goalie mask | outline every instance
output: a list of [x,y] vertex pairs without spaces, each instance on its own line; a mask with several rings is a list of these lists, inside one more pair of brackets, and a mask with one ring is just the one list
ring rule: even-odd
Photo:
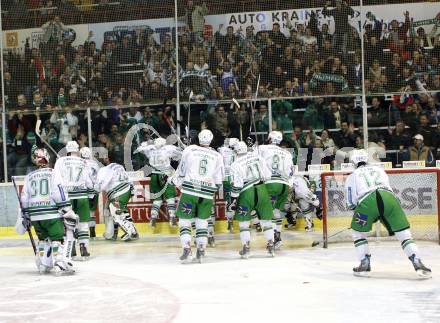
[[48,166],[50,160],[50,156],[48,152],[45,148],[37,148],[32,151],[32,153],[31,158],[33,163],[37,166],[41,167],[45,167]]
[[353,150],[350,157],[350,161],[357,167],[358,167],[359,163],[367,163],[368,159],[368,155],[366,151],[367,150],[361,149],[357,150]]

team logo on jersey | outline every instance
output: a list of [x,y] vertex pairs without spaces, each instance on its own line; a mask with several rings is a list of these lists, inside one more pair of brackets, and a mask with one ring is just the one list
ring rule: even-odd
[[355,222],[361,226],[363,226],[367,225],[368,215],[355,212],[357,213],[354,214],[355,220]]
[[190,203],[183,203],[182,205],[182,209],[183,213],[187,214],[191,214],[192,213],[193,205]]
[[249,208],[245,206],[239,206],[238,210],[237,211],[239,216],[246,216],[248,214],[249,210]]

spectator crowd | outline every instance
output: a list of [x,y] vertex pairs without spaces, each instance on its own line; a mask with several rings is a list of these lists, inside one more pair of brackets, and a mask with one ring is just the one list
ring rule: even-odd
[[[321,14],[335,19],[334,33],[313,14],[307,23],[287,24],[287,32],[276,22],[270,30],[255,31],[251,25],[242,30],[222,25],[212,33],[204,30],[204,18],[210,11],[205,3],[188,0],[181,20],[186,27],[179,32],[178,57],[172,35],[163,35],[159,38],[148,28],[107,33],[102,44],[96,44],[91,31],[84,43],[74,47],[75,32],[63,23],[59,13],[52,13],[52,18],[42,26],[43,34],[39,47],[33,49],[28,38],[24,51],[10,51],[4,58],[4,90],[7,112],[7,159],[11,175],[25,174],[30,166],[29,151],[35,139],[34,126],[37,119],[42,119],[42,133],[54,147],[60,148],[69,140],[76,139],[83,145],[88,145],[88,117],[84,107],[91,107],[92,138],[95,145],[108,148],[114,160],[122,163],[125,134],[131,126],[138,123],[148,123],[166,136],[179,122],[182,127],[189,121],[189,129],[198,130],[204,127],[214,130],[219,143],[225,135],[246,138],[251,130],[258,133],[261,141],[270,127],[284,132],[286,146],[293,148],[334,148],[332,153],[322,157],[332,164],[337,148],[362,146],[362,109],[357,96],[361,93],[363,70],[365,74],[364,85],[368,103],[369,146],[395,150],[392,159],[397,165],[403,159],[424,158],[431,164],[440,145],[438,121],[440,80],[440,42],[436,25],[429,34],[422,27],[412,28],[411,13],[407,11],[385,26],[379,18],[368,12],[363,41],[365,65],[362,69],[361,36],[350,23],[355,11],[346,1],[326,2]],[[189,120],[177,120],[175,102],[179,80],[180,101],[188,101],[191,91],[194,95]],[[240,107],[230,103],[232,98],[243,99]],[[146,133],[140,133],[136,139],[140,143]],[[188,106],[181,105],[183,112],[187,112]],[[272,113],[269,117],[269,97]]]

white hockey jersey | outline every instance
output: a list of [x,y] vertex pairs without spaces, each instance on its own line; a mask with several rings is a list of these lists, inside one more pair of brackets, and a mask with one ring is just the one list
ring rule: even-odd
[[58,159],[55,164],[54,170],[60,173],[62,177],[64,186],[68,192],[70,200],[84,198],[88,198],[89,191],[93,188],[93,182],[87,167],[86,160],[76,156],[65,156]]
[[355,170],[348,177],[345,183],[347,205],[350,209],[354,209],[368,194],[379,189],[383,189],[392,192],[392,189],[390,185],[389,178],[385,171],[383,169],[376,166],[361,166]]
[[259,155],[253,152],[249,152],[241,156],[238,156],[231,166],[232,191],[231,196],[236,197],[241,193],[259,183],[265,182],[271,178],[272,172],[267,166],[263,158]]
[[96,193],[95,189],[94,191],[94,186],[96,185],[97,181],[97,177],[100,167],[97,161],[92,159],[88,159],[90,160],[86,160],[87,169],[93,185],[93,188],[89,189],[89,197],[92,198],[93,198]]
[[215,193],[222,184],[224,177],[224,169],[223,158],[218,152],[211,148],[193,145],[189,146],[183,151],[181,160],[172,181],[179,187],[182,186],[182,193],[196,196],[208,199],[213,199]]
[[21,193],[21,200],[24,211],[29,213],[32,221],[46,220],[60,218],[59,209],[66,206],[70,206],[69,196],[64,187],[62,178],[60,173],[50,168],[40,168],[26,175],[23,189]]
[[258,151],[264,160],[267,166],[272,172],[271,178],[267,183],[279,183],[289,185],[290,178],[293,176],[294,170],[294,166],[292,160],[292,156],[290,152],[276,145],[270,144],[268,145],[263,145],[259,146]]
[[113,163],[101,168],[98,172],[97,179],[97,183],[95,186],[95,190],[99,192],[102,191],[106,192],[109,200],[112,200],[127,192],[131,190],[131,182],[124,168],[120,164]]
[[141,150],[148,159],[149,160],[149,164],[152,168],[152,173],[161,174],[165,174],[170,177],[174,172],[174,169],[171,165],[171,160],[179,160],[182,154],[182,150],[176,146],[172,145],[166,145],[162,147],[158,148],[154,144],[147,146]]
[[236,155],[234,151],[228,147],[223,147],[225,146],[218,148],[218,151],[221,155],[222,156],[225,169],[225,180],[229,180],[230,174],[230,167],[233,162],[235,159]]

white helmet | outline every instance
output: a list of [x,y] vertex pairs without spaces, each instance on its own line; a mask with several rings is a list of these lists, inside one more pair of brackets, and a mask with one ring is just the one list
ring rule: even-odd
[[39,166],[43,167],[48,165],[49,164],[50,156],[48,152],[45,148],[33,148],[32,154],[31,157],[32,162],[37,166]]
[[160,148],[166,145],[166,139],[165,139],[161,137],[154,139],[154,145],[158,148]]
[[79,152],[79,146],[77,142],[75,141],[68,141],[66,145],[66,149],[67,153],[75,152]]
[[248,148],[245,142],[241,141],[240,141],[233,147],[236,153],[240,155],[242,154],[246,154],[248,150]]
[[350,157],[350,161],[356,166],[360,163],[362,162],[367,163],[368,159],[368,155],[365,149],[357,149],[357,150],[353,150]]
[[199,143],[200,145],[204,145],[209,146],[213,139],[213,134],[210,130],[206,129],[203,129],[198,135]]
[[92,157],[92,151],[91,149],[87,147],[84,147],[80,149],[80,153],[82,158],[87,159],[91,159]]
[[229,138],[229,147],[234,148],[235,144],[236,146],[239,141],[239,139],[235,138]]
[[281,142],[283,138],[283,136],[281,132],[279,131],[271,131],[269,134],[268,138],[269,138],[271,143],[279,145]]

